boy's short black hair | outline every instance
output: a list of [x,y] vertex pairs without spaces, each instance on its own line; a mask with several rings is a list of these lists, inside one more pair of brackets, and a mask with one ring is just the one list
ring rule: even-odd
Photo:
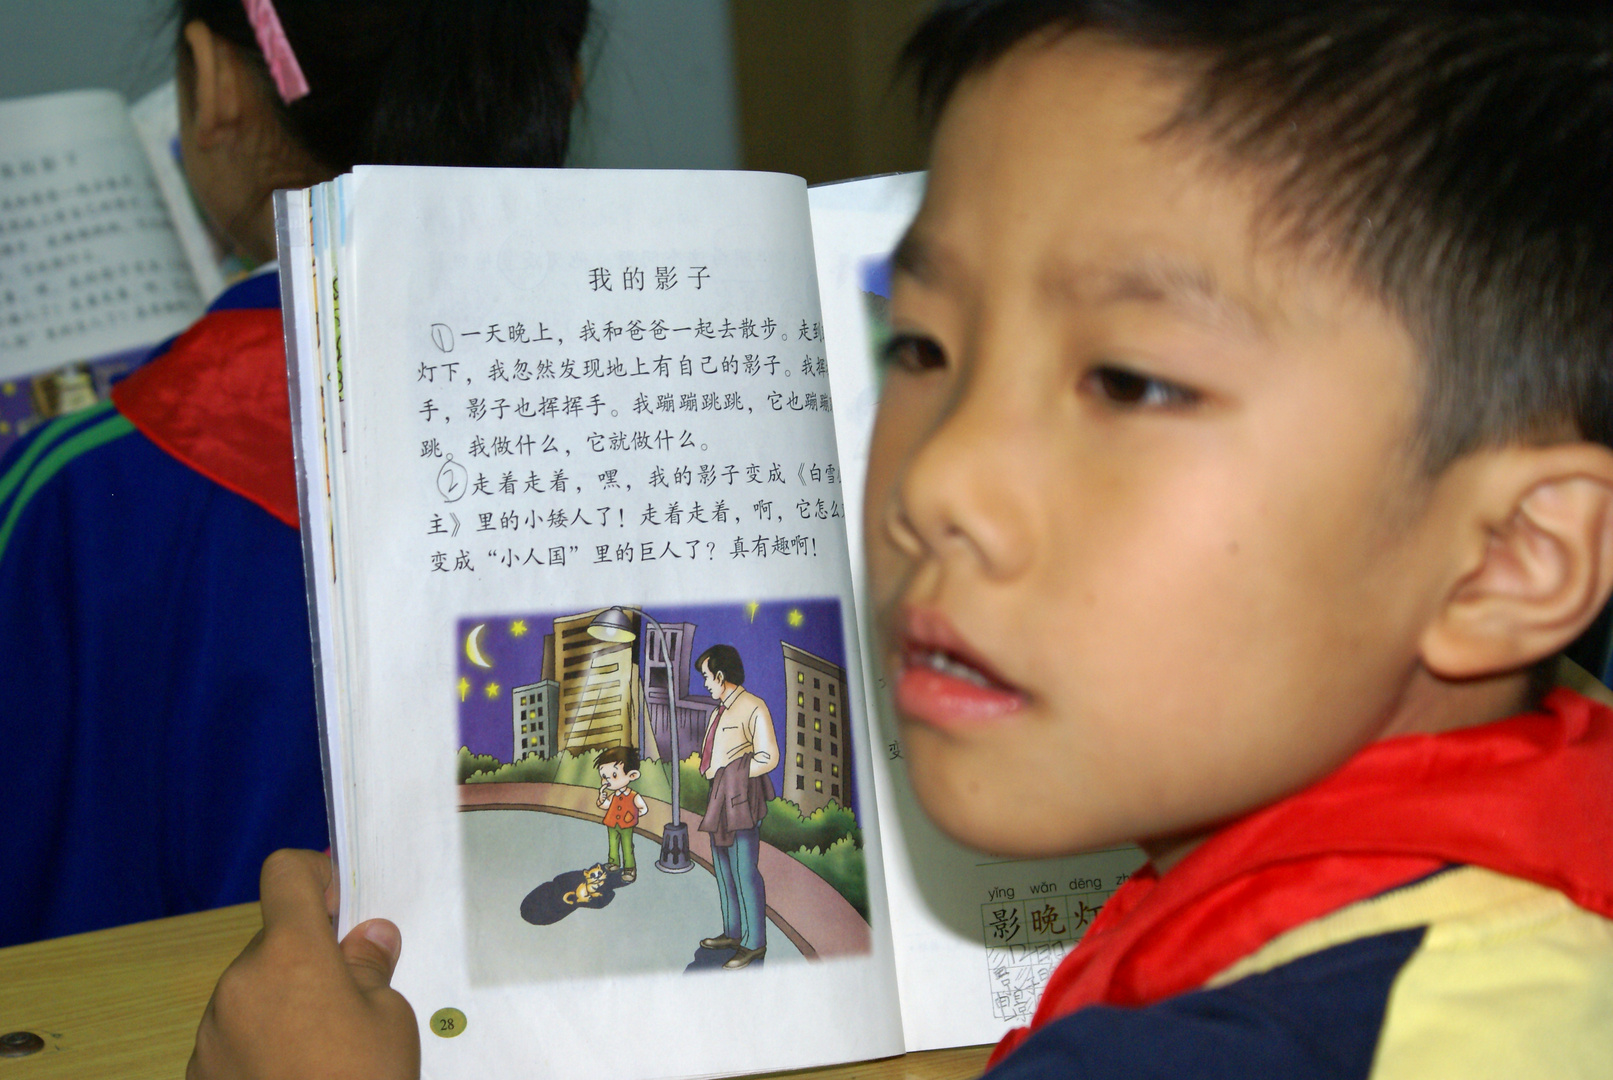
[[595,769],[600,768],[608,764],[618,764],[624,773],[634,772],[640,770],[641,760],[638,750],[629,746],[614,746],[600,752],[595,761]]
[[1309,250],[1333,250],[1361,283],[1404,321],[1425,357],[1417,450],[1431,475],[1478,447],[1578,437],[1613,446],[1613,13],[1607,3],[1387,0],[956,0],[942,4],[909,40],[903,62],[917,74],[921,101],[932,122],[960,82],[1028,39],[1087,30],[1179,60],[1186,87],[1178,112],[1160,132],[1197,134],[1217,159],[1272,179],[1268,224]]
[[724,682],[734,685],[742,685],[744,681],[744,669],[739,653],[733,646],[725,644],[717,644],[709,647],[696,658],[695,667],[697,671],[704,669],[715,675],[721,675]]

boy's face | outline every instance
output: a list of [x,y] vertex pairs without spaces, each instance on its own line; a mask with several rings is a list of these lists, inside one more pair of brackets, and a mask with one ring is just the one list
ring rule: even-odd
[[1021,46],[958,88],[938,128],[926,201],[900,255],[891,314],[894,342],[872,449],[866,511],[871,582],[913,782],[927,809],[949,833],[976,846],[1012,854],[1051,854],[1133,839],[1164,847],[1304,785],[1383,733],[1416,667],[1419,635],[1438,599],[1431,563],[1442,484],[1420,482],[1410,442],[1417,400],[1418,359],[1404,326],[1339,273],[1259,236],[1252,223],[1261,193],[1248,177],[1207,167],[1191,137],[1149,138],[1176,105],[1181,87],[1147,54],[1079,36]]
[[639,775],[638,771],[625,771],[619,763],[610,762],[598,767],[602,784],[611,791],[619,791],[626,787]]

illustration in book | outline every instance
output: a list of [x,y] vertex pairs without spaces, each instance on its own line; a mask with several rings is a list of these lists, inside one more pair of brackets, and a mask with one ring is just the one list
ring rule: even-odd
[[861,814],[854,779],[853,725],[840,600],[816,598],[703,606],[614,604],[583,611],[466,616],[456,624],[459,780],[470,969],[477,983],[521,982],[593,971],[726,971],[869,952],[871,945]]

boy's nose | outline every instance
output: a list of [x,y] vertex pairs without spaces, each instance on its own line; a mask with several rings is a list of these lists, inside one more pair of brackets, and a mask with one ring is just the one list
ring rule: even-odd
[[947,414],[917,447],[904,474],[887,524],[894,542],[908,554],[934,558],[998,579],[1011,578],[1025,571],[1034,554],[1034,492],[1030,490],[1034,439],[1034,419],[1010,400],[984,393],[984,388],[965,386]]

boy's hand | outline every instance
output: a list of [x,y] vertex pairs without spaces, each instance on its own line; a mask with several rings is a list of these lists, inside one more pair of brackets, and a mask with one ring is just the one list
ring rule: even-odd
[[382,919],[362,923],[338,944],[330,927],[336,896],[328,858],[312,851],[277,851],[264,862],[260,885],[263,928],[221,977],[204,1014],[187,1071],[187,1080],[234,1078],[305,1080],[354,1076],[415,1080],[419,1074],[419,1036],[413,1009],[389,984],[402,944],[397,927]]

